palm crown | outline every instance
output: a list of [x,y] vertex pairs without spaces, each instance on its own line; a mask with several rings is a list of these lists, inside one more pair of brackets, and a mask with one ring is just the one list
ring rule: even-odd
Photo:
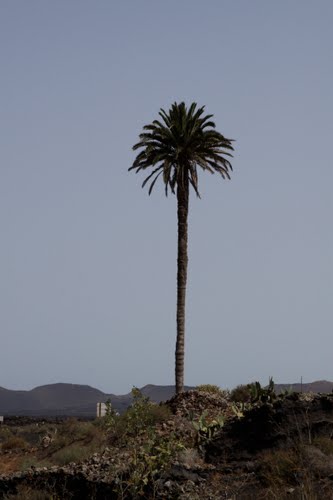
[[140,141],[133,146],[133,150],[144,148],[137,156],[129,170],[135,169],[136,173],[153,166],[153,170],[143,182],[143,188],[150,180],[149,195],[159,177],[162,173],[167,196],[169,187],[174,194],[176,185],[184,184],[184,180],[188,180],[199,198],[197,166],[211,173],[217,172],[224,178],[230,178],[231,164],[225,156],[233,156],[229,151],[233,151],[232,140],[226,138],[220,133],[215,130],[215,124],[211,119],[213,115],[203,115],[205,107],[198,108],[195,102],[188,108],[183,101],[181,104],[174,103],[167,114],[162,108],[159,113],[162,121],[155,120],[150,124],[143,127],[144,132],[140,134]]

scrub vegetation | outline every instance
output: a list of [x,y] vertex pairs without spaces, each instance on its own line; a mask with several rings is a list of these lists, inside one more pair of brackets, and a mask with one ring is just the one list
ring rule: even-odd
[[195,390],[176,395],[169,401],[158,405],[152,402],[137,389],[133,389],[133,404],[120,416],[109,403],[106,416],[88,422],[71,418],[56,423],[49,421],[12,426],[4,424],[0,428],[0,498],[8,499],[111,499],[162,498],[187,499],[214,498],[301,499],[332,498],[333,464],[333,394],[321,395],[289,393],[275,394],[274,384],[272,379],[266,388],[256,382],[230,392],[216,386],[202,385]]

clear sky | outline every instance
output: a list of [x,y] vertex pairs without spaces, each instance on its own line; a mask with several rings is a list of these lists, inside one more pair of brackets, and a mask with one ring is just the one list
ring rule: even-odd
[[59,382],[88,384],[107,392],[126,393],[133,385],[174,384],[174,354],[176,330],[176,197],[165,198],[161,184],[150,196],[140,187],[144,177],[127,171],[135,157],[132,147],[144,125],[156,118],[160,106],[167,109],[175,101],[197,102],[213,114],[218,130],[235,141],[234,172],[231,182],[208,174],[200,176],[201,200],[190,198],[189,241],[189,267],[185,370],[185,384],[214,383],[226,388],[256,380],[266,383],[271,375],[277,383],[332,379],[333,327],[332,145],[333,91],[333,2],[329,0],[310,1],[224,0],[115,1],[97,0],[1,0],[0,9],[0,386],[12,389],[30,389],[38,385]]

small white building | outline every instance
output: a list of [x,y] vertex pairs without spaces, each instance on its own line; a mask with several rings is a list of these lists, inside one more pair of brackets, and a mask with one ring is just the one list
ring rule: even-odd
[[97,417],[104,417],[106,414],[106,403],[97,403]]

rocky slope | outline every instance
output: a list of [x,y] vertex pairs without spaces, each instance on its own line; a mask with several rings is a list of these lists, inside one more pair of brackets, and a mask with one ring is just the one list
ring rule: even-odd
[[[222,395],[190,391],[171,399],[167,404],[173,413],[168,420],[155,428],[154,432],[164,440],[180,439],[187,445],[172,458],[171,462],[161,467],[142,487],[143,498],[188,499],[216,499],[231,498],[239,500],[256,499],[333,499],[333,395],[291,394],[266,404],[259,402],[247,407],[236,405]],[[10,497],[24,487],[57,493],[59,499],[122,499],[139,498],[138,493],[133,495],[128,485],[133,481],[133,456],[131,447],[112,444],[101,453],[93,454],[88,460],[61,467],[41,468],[31,468],[27,471],[0,476],[0,498]],[[219,415],[224,417],[224,424],[213,425]],[[143,432],[136,439],[149,441],[149,436]],[[195,428],[193,422],[199,424]]]

